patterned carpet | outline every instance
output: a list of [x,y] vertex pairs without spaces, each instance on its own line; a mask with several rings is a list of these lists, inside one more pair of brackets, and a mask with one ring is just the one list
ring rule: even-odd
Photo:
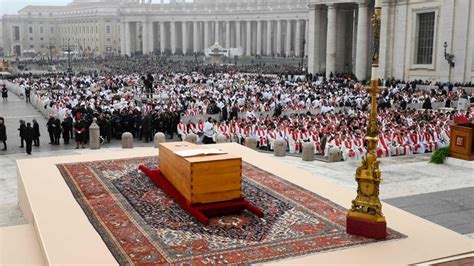
[[[245,210],[242,214],[211,218],[209,226],[204,226],[182,209],[143,174],[137,170],[140,163],[156,169],[157,156],[127,159],[64,164],[57,165],[77,201],[116,259],[121,264],[191,263],[200,264],[231,264],[251,263],[282,259],[312,253],[371,243],[376,241],[346,234],[345,229],[346,210],[339,206],[315,194],[249,164],[243,163],[243,193],[247,199],[264,211],[265,216],[262,220]],[[390,230],[387,240],[405,237],[401,233]]]

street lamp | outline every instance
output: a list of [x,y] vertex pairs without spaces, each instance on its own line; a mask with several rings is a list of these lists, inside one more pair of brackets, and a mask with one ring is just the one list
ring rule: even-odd
[[71,53],[70,44],[70,40],[68,37],[67,44],[68,60],[68,67],[67,71],[70,75],[72,73],[71,62]]
[[454,59],[454,55],[449,53],[447,53],[447,49],[448,45],[447,42],[444,42],[443,46],[444,48],[444,57],[447,62],[448,62],[449,68],[448,78],[448,82],[451,82],[451,68],[454,68],[455,66]]
[[302,41],[301,56],[301,67],[304,68],[304,62],[305,46],[306,41],[304,37]]

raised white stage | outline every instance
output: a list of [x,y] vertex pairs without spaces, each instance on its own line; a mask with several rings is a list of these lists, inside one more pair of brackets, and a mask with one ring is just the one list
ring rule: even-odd
[[[23,228],[0,230],[0,264],[16,263],[43,264],[118,264],[78,204],[57,168],[55,164],[62,163],[127,158],[157,155],[157,148],[135,148],[124,150],[95,150],[83,155],[41,158],[17,161],[18,169],[18,190],[19,204],[30,225]],[[330,264],[413,264],[474,251],[474,240],[444,228],[387,204],[383,204],[383,209],[389,227],[407,236],[403,239],[370,244],[283,260],[269,263],[315,264],[319,263]],[[243,160],[324,197],[348,209],[356,192],[327,182],[289,165],[273,159],[271,155],[259,153],[237,144],[215,144],[208,147],[219,148],[235,155],[242,156]],[[33,258],[21,257],[23,253],[19,251],[15,253],[11,247],[20,246],[17,241],[23,241],[30,234],[32,243],[28,248],[41,254],[43,261],[38,258],[33,262]],[[28,234],[28,229],[35,232]]]

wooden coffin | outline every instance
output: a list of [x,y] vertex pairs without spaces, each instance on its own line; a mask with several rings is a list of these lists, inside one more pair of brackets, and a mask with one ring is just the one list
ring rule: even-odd
[[242,161],[240,157],[229,154],[210,155],[187,157],[181,157],[174,152],[182,150],[201,149],[206,147],[202,145],[197,145],[186,142],[171,142],[169,143],[161,143],[159,147],[159,164],[160,170],[166,178],[191,204],[200,203],[207,203],[218,202],[236,199],[241,197],[241,181]]

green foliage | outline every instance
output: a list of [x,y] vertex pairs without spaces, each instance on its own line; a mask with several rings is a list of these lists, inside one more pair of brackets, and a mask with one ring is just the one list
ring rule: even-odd
[[442,164],[446,158],[449,154],[449,149],[448,147],[444,147],[435,151],[432,156],[430,162],[433,163],[438,164]]

